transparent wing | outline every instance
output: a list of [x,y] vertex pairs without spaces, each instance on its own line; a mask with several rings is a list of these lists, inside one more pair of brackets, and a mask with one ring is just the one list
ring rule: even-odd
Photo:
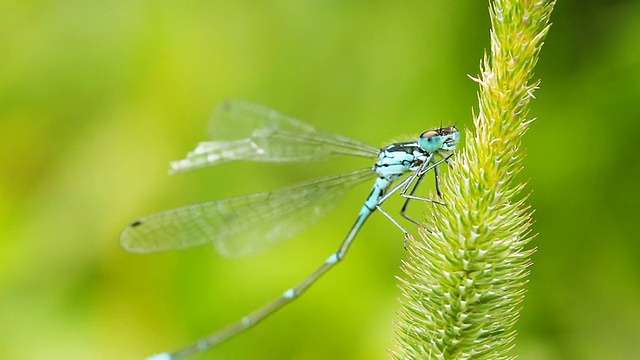
[[184,159],[171,162],[171,173],[180,172],[216,165],[233,160],[247,160],[259,162],[297,162],[315,160],[341,154],[371,158],[377,158],[378,148],[345,136],[319,130],[308,124],[263,106],[240,100],[227,100],[218,106],[211,121],[211,132],[216,140],[202,142]]
[[291,237],[315,221],[335,204],[347,190],[366,179],[373,177],[375,173],[370,168],[366,168],[350,172],[329,176],[300,183],[273,191],[188,206],[163,212],[145,217],[133,222],[123,230],[120,236],[120,244],[129,252],[146,253],[187,248],[212,242],[220,254],[227,257],[242,256],[262,250],[275,243]]

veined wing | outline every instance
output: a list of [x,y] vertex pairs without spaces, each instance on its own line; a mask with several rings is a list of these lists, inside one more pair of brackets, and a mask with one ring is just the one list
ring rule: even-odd
[[219,105],[214,113],[211,123],[211,131],[216,140],[202,142],[184,159],[171,162],[171,173],[180,172],[216,165],[233,160],[246,160],[260,162],[301,162],[321,159],[340,154],[372,158],[377,158],[378,148],[345,136],[319,130],[308,124],[263,106],[240,100],[227,100]]
[[128,252],[147,253],[187,248],[212,242],[220,254],[228,257],[241,256],[260,251],[275,243],[293,236],[315,221],[335,204],[347,190],[366,179],[373,177],[375,173],[369,168],[358,170],[303,182],[273,191],[188,206],[167,211],[144,217],[132,223],[124,229],[120,236],[120,243]]

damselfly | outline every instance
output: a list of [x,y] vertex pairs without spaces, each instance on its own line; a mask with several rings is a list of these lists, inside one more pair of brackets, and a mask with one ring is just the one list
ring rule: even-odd
[[[360,210],[355,222],[337,250],[332,254],[312,273],[277,298],[222,329],[180,350],[156,355],[149,359],[179,359],[208,349],[253,326],[299,296],[325,273],[344,258],[353,240],[367,218],[376,210],[391,220],[405,234],[405,241],[409,234],[402,225],[381,207],[388,197],[399,191],[405,200],[400,212],[402,216],[419,225],[405,213],[409,201],[413,199],[442,204],[440,201],[414,195],[416,189],[427,172],[433,169],[437,194],[441,197],[438,165],[452,157],[447,152],[455,149],[460,137],[459,131],[453,126],[424,131],[416,141],[394,143],[380,149],[344,136],[318,130],[312,126],[262,106],[238,100],[229,100],[219,106],[212,120],[213,132],[218,140],[202,142],[185,159],[171,162],[171,172],[181,172],[238,160],[261,162],[304,162],[321,159],[336,155],[349,155],[377,159],[372,167],[311,180],[277,190],[183,207],[144,217],[131,223],[120,235],[120,243],[129,252],[146,253],[187,248],[212,242],[219,253],[225,256],[247,255],[294,235],[319,218],[349,189],[367,179],[375,178],[371,191]],[[392,188],[391,184],[407,173],[411,174]]]

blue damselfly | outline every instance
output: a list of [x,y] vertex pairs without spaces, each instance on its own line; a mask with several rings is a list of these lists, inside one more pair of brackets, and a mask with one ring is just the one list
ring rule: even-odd
[[[236,256],[253,253],[294,235],[316,220],[351,188],[367,179],[375,178],[371,191],[360,210],[355,222],[337,250],[332,254],[312,273],[277,298],[219,331],[175,352],[159,354],[151,358],[155,360],[179,359],[206,350],[251,327],[298,297],[325,273],[344,258],[353,240],[367,218],[376,210],[391,220],[404,234],[406,240],[410,233],[381,206],[388,197],[399,191],[405,201],[400,211],[401,215],[416,224],[421,225],[404,212],[411,199],[443,204],[441,201],[413,195],[427,171],[433,170],[437,195],[442,198],[438,180],[440,163],[447,162],[461,137],[459,131],[453,126],[424,131],[416,141],[393,143],[380,149],[345,136],[318,130],[312,126],[262,106],[238,100],[229,100],[219,106],[212,120],[213,132],[217,140],[202,142],[185,159],[171,162],[171,172],[180,172],[217,165],[231,161],[244,160],[258,162],[306,162],[338,155],[348,155],[376,159],[373,166],[366,168],[307,181],[277,190],[183,207],[144,217],[131,223],[120,235],[120,243],[128,252],[145,253],[181,249],[212,243],[221,255]],[[392,187],[392,183],[407,173],[411,174]]]

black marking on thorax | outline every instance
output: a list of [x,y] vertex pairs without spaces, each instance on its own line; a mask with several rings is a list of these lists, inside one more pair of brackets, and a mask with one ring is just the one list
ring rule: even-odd
[[427,153],[423,149],[414,142],[402,142],[400,143],[394,143],[389,145],[382,149],[382,151],[389,152],[397,152],[402,151],[408,154],[412,154],[416,152],[423,153]]

